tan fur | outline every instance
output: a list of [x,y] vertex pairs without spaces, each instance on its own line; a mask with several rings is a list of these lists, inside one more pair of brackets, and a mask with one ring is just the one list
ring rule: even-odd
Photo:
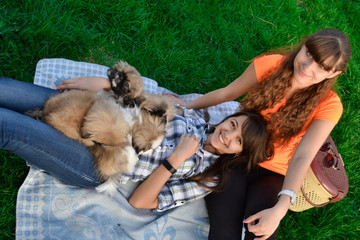
[[87,139],[91,140],[103,145],[120,146],[128,144],[128,140],[127,136],[131,133],[131,128],[129,124],[125,118],[123,113],[119,110],[119,106],[111,101],[101,98],[97,97],[95,101],[88,111],[84,119],[83,126],[81,130],[82,136]]
[[144,88],[143,81],[143,80],[139,72],[132,66],[125,62],[124,62],[121,61],[114,65],[114,67],[119,71],[124,71],[124,72],[130,80],[130,96],[131,98],[135,98],[139,96],[142,92]]
[[[166,124],[173,119],[175,115],[182,114],[182,110],[178,108],[164,96],[146,93],[143,89],[143,81],[139,72],[132,66],[125,62],[119,62],[107,71],[114,92],[116,96],[120,96],[118,103],[125,107],[129,106],[132,103],[141,109],[141,120],[137,121],[133,127],[132,136],[132,141],[136,152],[146,151],[153,148],[159,144],[159,139],[163,139],[166,133]],[[123,81],[126,81],[129,87],[129,93],[125,87]]]
[[44,106],[42,113],[42,120],[46,123],[52,126],[70,138],[74,139],[79,141],[87,146],[93,146],[93,141],[86,139],[82,138],[80,130],[82,126],[84,117],[94,101],[95,94],[90,92],[84,91],[69,91],[54,96],[49,99]]
[[111,88],[115,95],[115,97],[118,103],[124,106],[129,106],[133,107],[135,103],[135,99],[140,96],[143,92],[144,87],[142,78],[140,74],[134,67],[130,65],[126,62],[120,61],[112,66],[107,72],[111,84]]
[[[158,146],[166,135],[166,130],[167,122],[172,120],[176,114],[181,114],[182,110],[177,108],[163,96],[145,93],[142,78],[138,71],[132,66],[125,62],[119,62],[107,71],[111,85],[111,91],[103,90],[96,94],[84,91],[70,91],[51,97],[45,105],[42,113],[43,121],[54,127],[69,137],[77,140],[88,146],[95,159],[95,164],[100,176],[104,180],[113,181],[117,176],[129,171],[133,168],[137,161],[137,157],[136,152],[143,152]],[[132,106],[139,106],[140,110],[137,117],[137,111],[128,110],[128,112],[124,114],[124,107]],[[132,126],[134,119],[129,118],[135,118],[135,124]]]
[[95,102],[88,111],[87,115],[85,117],[82,129],[82,135],[86,138],[95,142],[96,144],[89,148],[94,156],[96,165],[100,176],[103,180],[107,180],[112,176],[121,173],[127,172],[128,168],[128,160],[124,148],[131,145],[131,141],[129,137],[131,133],[131,127],[125,118],[123,113],[119,110],[119,106],[113,102],[102,98],[96,98]]
[[151,94],[144,92],[143,91],[142,97],[143,95],[143,100],[140,106],[142,108],[153,114],[162,116],[156,113],[164,113],[162,114],[166,116],[166,121],[168,122],[174,119],[175,115],[182,115],[183,113],[182,109],[181,108],[177,108],[174,104],[165,97],[161,95]]
[[146,111],[141,110],[141,121],[138,121],[134,124],[132,134],[132,143],[137,153],[146,151],[152,149],[156,148],[162,141],[166,134],[166,121],[165,116],[161,117],[153,115]]
[[94,156],[96,165],[99,175],[102,180],[107,180],[114,176],[128,171],[128,160],[126,155],[123,149],[118,146],[103,146],[95,145],[91,147],[90,146],[90,150]]

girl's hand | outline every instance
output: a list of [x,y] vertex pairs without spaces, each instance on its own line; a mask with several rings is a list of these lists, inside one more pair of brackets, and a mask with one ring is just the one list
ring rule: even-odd
[[247,225],[249,232],[255,233],[255,235],[259,237],[254,239],[258,240],[264,240],[269,238],[275,231],[279,225],[282,218],[285,216],[289,206],[290,200],[282,197],[281,198],[278,203],[273,207],[259,212],[247,218],[243,222],[249,224]]
[[194,154],[196,153],[200,146],[200,138],[198,138],[194,135],[187,134],[187,135],[183,134],[180,138],[175,150],[169,157],[168,159],[171,164],[176,168],[180,166],[185,160],[189,158]]
[[108,79],[101,77],[77,77],[79,78],[75,78],[64,80],[62,83],[61,81],[60,85],[55,89],[61,91],[74,89],[81,90],[86,90],[94,92],[96,92],[102,89],[110,88],[110,82]]
[[178,97],[174,95],[170,94],[163,94],[163,96],[164,96],[173,103],[175,104],[179,104],[181,106],[186,108],[186,103]]

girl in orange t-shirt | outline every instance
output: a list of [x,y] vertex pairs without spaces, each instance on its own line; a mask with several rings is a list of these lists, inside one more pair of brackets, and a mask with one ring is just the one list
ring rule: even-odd
[[[192,102],[186,103],[174,100],[188,108],[200,109],[233,100],[248,93],[241,103],[243,110],[259,112],[269,120],[268,128],[274,148],[268,150],[273,153],[272,159],[259,163],[260,167],[254,170],[249,174],[244,174],[239,171],[233,171],[231,178],[225,190],[219,193],[213,192],[205,198],[210,220],[210,230],[209,239],[241,239],[241,227],[244,222],[246,227],[245,239],[275,239],[280,221],[285,216],[303,181],[313,159],[322,144],[340,119],[343,109],[340,99],[332,90],[338,76],[344,72],[348,63],[351,53],[350,43],[346,34],[341,31],[329,28],[320,30],[312,34],[294,50],[283,52],[279,54],[266,53],[256,58],[239,77],[226,87],[210,92]],[[222,138],[225,145],[227,140],[225,134]],[[201,175],[206,177],[206,172]]]

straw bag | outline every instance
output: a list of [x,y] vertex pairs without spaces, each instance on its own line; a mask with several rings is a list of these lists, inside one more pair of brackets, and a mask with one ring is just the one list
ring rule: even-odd
[[316,155],[305,178],[300,191],[298,192],[295,204],[290,207],[290,210],[297,212],[303,211],[313,207],[320,207],[324,206],[330,202],[336,202],[344,198],[348,191],[348,179],[344,168],[344,164],[342,159],[336,148],[335,144],[332,138],[329,136],[324,143]]

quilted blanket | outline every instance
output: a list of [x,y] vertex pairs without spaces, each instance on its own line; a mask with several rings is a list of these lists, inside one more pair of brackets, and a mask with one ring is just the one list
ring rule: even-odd
[[[34,166],[30,166],[30,170],[24,182],[18,192],[16,210],[16,239],[82,239],[137,239],[150,239],[154,240],[167,239],[207,239],[209,227],[204,199],[197,200],[180,207],[160,213],[155,212],[151,210],[135,209],[130,206],[127,200],[138,184],[130,182],[118,188],[118,193],[113,197],[97,193],[93,188],[82,188],[64,184],[59,180]],[[39,61],[36,68],[34,83],[43,86],[53,88],[66,79],[82,76],[101,76],[106,77],[107,66],[56,58],[57,59],[44,59]],[[236,102],[227,102],[208,109],[211,123],[217,123],[226,116],[233,113],[240,105]],[[170,93],[178,96],[187,102],[197,98],[200,94],[179,95],[159,86],[156,81],[143,76],[145,91],[156,94]]]

